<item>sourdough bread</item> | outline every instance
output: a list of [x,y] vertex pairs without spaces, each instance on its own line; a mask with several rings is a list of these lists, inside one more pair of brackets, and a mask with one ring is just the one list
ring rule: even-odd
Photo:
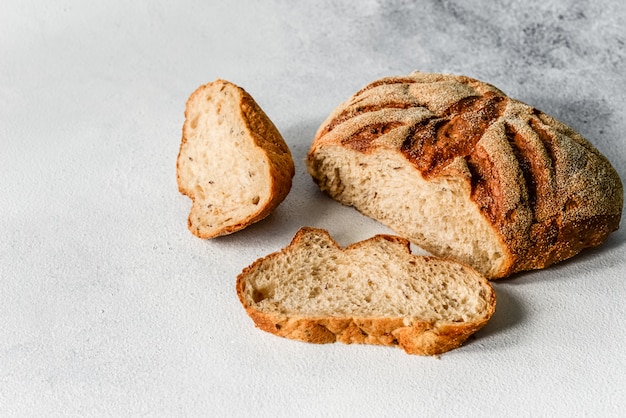
[[243,89],[227,81],[219,80],[199,87],[189,98],[186,105],[182,139],[177,160],[177,180],[179,191],[192,199],[192,205],[188,220],[189,231],[201,238],[211,238],[232,233],[264,218],[284,200],[290,190],[294,173],[294,164],[289,150],[279,131],[250,95]]
[[472,334],[485,325],[495,310],[495,294],[489,282],[469,266],[449,260],[411,254],[408,240],[383,234],[341,249],[325,230],[305,227],[300,229],[290,244],[282,250],[257,260],[238,276],[236,287],[239,298],[248,314],[260,329],[279,336],[312,343],[329,343],[333,342],[377,344],[402,347],[408,354],[436,355],[458,347]]
[[450,257],[468,264],[491,279],[504,277],[519,271],[542,268],[575,255],[585,248],[600,245],[619,225],[623,203],[623,187],[619,176],[606,158],[580,134],[539,110],[507,96],[492,85],[463,76],[415,72],[407,76],[383,78],[366,86],[334,110],[318,130],[307,157],[308,171],[321,189],[337,200],[387,225],[397,233],[437,256]]

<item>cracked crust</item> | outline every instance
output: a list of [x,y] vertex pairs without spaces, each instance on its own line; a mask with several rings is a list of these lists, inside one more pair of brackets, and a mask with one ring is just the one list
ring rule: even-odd
[[[611,232],[618,229],[623,205],[623,188],[620,178],[608,160],[580,134],[537,109],[510,98],[493,86],[468,77],[415,72],[407,76],[383,78],[366,86],[337,108],[319,128],[308,155],[308,170],[320,188],[336,199],[388,225],[398,233],[439,256],[448,256],[468,262],[490,278],[500,278],[519,271],[542,268],[575,255],[583,249],[601,244]],[[434,244],[409,232],[406,224],[390,221],[401,208],[379,210],[367,202],[360,202],[343,192],[350,186],[355,193],[372,194],[367,182],[356,182],[345,177],[341,168],[327,169],[340,147],[342,156],[348,155],[361,165],[381,156],[399,159],[414,172],[413,176],[432,183],[451,178],[466,184],[468,197],[494,232],[494,236],[485,236],[483,241],[505,256],[497,265],[471,261],[471,254],[458,254],[445,249],[445,243]],[[408,210],[415,210],[409,202]]]
[[[300,229],[290,244],[282,250],[255,261],[238,276],[236,287],[239,300],[258,328],[281,337],[318,344],[338,342],[398,346],[410,354],[437,355],[458,347],[471,335],[484,326],[495,311],[495,293],[487,280],[469,267],[452,261],[410,254],[409,242],[401,237],[381,235],[341,248],[325,230],[305,227]],[[380,294],[394,291],[396,287],[405,286],[405,290],[414,286],[422,290],[412,294],[405,294],[398,303],[407,314],[381,314],[380,310],[393,310],[394,299],[378,302],[376,294],[367,296],[368,285],[376,287],[381,282]],[[411,313],[410,302],[404,301],[404,297],[421,300],[421,314]],[[332,301],[334,297],[347,298],[341,305],[324,307],[327,298]],[[368,267],[364,269],[359,266],[365,250],[368,254]],[[456,298],[468,298],[465,303],[453,308]],[[297,294],[301,287],[305,287],[304,300],[298,300]],[[316,289],[316,280],[327,284],[320,289]],[[433,299],[441,301],[441,305],[429,306]],[[372,274],[380,268],[388,274]],[[406,272],[389,274],[390,270]],[[365,291],[361,285],[366,280]]]

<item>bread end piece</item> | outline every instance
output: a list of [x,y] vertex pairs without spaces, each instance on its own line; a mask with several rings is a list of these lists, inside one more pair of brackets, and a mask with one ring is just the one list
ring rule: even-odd
[[353,206],[362,213],[376,219],[436,256],[452,258],[471,265],[490,279],[499,279],[526,270],[541,269],[574,256],[584,249],[600,245],[619,226],[623,205],[623,186],[618,174],[607,159],[588,141],[569,127],[533,107],[507,96],[492,85],[463,76],[414,72],[406,76],[385,78],[372,82],[337,107],[321,125],[308,153],[307,168],[320,189],[343,204]]
[[290,150],[276,127],[252,97],[242,88],[225,80],[219,79],[200,87],[193,92],[187,101],[181,143],[177,161],[177,181],[179,192],[191,198],[192,205],[188,219],[188,229],[199,238],[212,238],[236,232],[268,216],[285,198],[290,191],[295,170]]
[[488,280],[466,265],[448,260],[411,254],[408,240],[394,236],[381,234],[342,249],[325,230],[306,227],[300,229],[290,244],[282,250],[262,258],[243,270],[237,279],[237,294],[247,313],[261,330],[286,338],[317,344],[338,342],[398,346],[410,354],[423,355],[438,355],[461,346],[467,338],[485,325],[495,311],[496,296]]

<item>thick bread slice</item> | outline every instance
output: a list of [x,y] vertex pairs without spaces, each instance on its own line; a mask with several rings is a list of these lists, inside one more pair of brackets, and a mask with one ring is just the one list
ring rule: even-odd
[[484,326],[495,311],[495,294],[489,282],[470,267],[450,260],[412,255],[407,240],[395,236],[379,235],[341,249],[325,230],[305,227],[299,230],[290,245],[280,251],[258,260],[244,270],[237,278],[237,293],[248,314],[260,329],[280,336],[312,343],[329,343],[333,342],[399,345],[409,354],[436,355],[458,347],[472,334]]
[[189,98],[186,105],[182,139],[177,162],[177,179],[179,191],[193,200],[188,220],[189,231],[201,238],[211,238],[235,232],[264,218],[284,200],[290,190],[294,173],[294,165],[290,151],[276,127],[254,100],[245,90],[227,81],[219,80],[199,87]]
[[384,78],[369,84],[336,109],[320,127],[308,154],[308,170],[321,189],[340,202],[378,220],[433,254],[453,258],[469,264],[492,280],[520,271],[542,268],[575,255],[585,248],[600,245],[619,225],[623,203],[623,187],[619,176],[606,158],[578,133],[537,109],[510,98],[493,86],[468,77],[415,72],[407,76]]

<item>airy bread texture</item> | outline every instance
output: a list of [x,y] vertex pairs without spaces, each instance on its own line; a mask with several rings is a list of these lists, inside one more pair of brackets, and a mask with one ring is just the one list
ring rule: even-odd
[[254,100],[245,90],[227,81],[218,79],[197,89],[189,98],[186,105],[182,139],[177,162],[177,179],[179,191],[193,200],[188,220],[189,231],[201,238],[211,238],[235,232],[264,218],[284,200],[290,190],[294,173],[294,164],[289,149],[276,127]]
[[387,235],[378,235],[342,249],[325,230],[305,227],[300,229],[290,244],[281,251],[260,259],[244,269],[237,279],[237,293],[248,314],[260,329],[284,337],[307,342],[320,343],[342,342],[400,346],[409,354],[436,355],[458,347],[472,334],[484,326],[495,311],[495,294],[489,282],[469,266],[449,260],[410,254],[409,242],[403,238]]
[[490,279],[502,278],[518,271],[543,268],[575,255],[585,248],[600,245],[619,225],[623,203],[623,187],[619,176],[606,158],[582,136],[543,112],[509,97],[493,86],[468,77],[416,72],[407,76],[383,78],[366,86],[337,108],[319,128],[308,155],[308,170],[320,188],[341,203],[353,206],[364,214],[378,220],[434,255],[454,258],[470,265]]

